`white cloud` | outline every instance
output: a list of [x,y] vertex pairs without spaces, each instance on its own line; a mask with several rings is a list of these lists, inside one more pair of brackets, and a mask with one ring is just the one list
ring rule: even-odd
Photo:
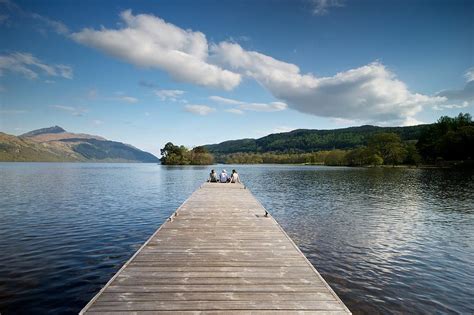
[[157,96],[163,101],[168,100],[177,101],[178,98],[185,93],[185,91],[179,90],[155,90],[154,92],[156,96]]
[[238,110],[242,111],[243,110],[251,111],[266,112],[271,112],[284,110],[287,108],[287,104],[281,102],[259,103],[255,103],[245,102],[237,100],[226,98],[218,96],[211,96],[208,98],[219,104],[228,105],[236,105]]
[[70,114],[74,116],[82,116],[89,111],[85,108],[72,106],[56,105],[52,105],[48,107],[61,111],[63,111]]
[[137,98],[129,96],[123,95],[117,97],[114,99],[121,101],[121,102],[125,102],[131,104],[137,103],[139,100]]
[[[138,98],[126,95],[125,94],[125,93],[120,91],[115,93],[116,96],[108,97],[103,97],[102,99],[109,101],[117,101],[125,103],[134,104],[140,101],[139,100]],[[95,89],[91,89],[88,93],[88,98],[93,99],[97,98],[98,96],[98,91]]]
[[59,73],[59,75],[63,77],[68,79],[72,79],[73,77],[73,71],[71,67],[70,66],[62,65],[56,65],[56,67]]
[[465,73],[464,76],[467,82],[474,81],[474,67],[469,68]]
[[[69,33],[69,31],[66,25],[60,21],[57,21],[41,15],[30,11],[24,10],[18,5],[11,1],[7,0],[0,0],[0,6],[4,6],[4,10],[9,12],[14,15],[19,15],[20,17],[24,17],[36,20],[40,22],[44,25],[52,29],[56,33],[61,35],[65,35]],[[10,18],[8,15],[0,15],[0,24],[1,24]],[[37,31],[43,32],[44,30],[35,25]]]
[[185,105],[185,107],[184,107],[186,111],[191,113],[203,116],[207,115],[215,111],[215,109],[211,107],[204,105]]
[[98,30],[87,28],[70,36],[77,42],[92,47],[138,66],[162,69],[169,73],[174,79],[204,86],[221,88],[229,90],[240,84],[241,77],[239,74],[223,69],[207,62],[208,52],[208,45],[206,37],[203,33],[182,29],[155,16],[146,14],[133,15],[130,9],[121,13],[121,19],[125,23],[125,27],[118,29],[110,29],[102,28]]
[[39,77],[39,71],[48,76],[61,77],[69,79],[72,79],[73,75],[73,69],[69,66],[58,64],[55,65],[47,64],[43,62],[31,54],[27,53],[16,52],[8,55],[0,55],[0,75],[1,77],[5,71],[19,74],[29,79],[35,79]]
[[53,108],[66,111],[71,111],[75,109],[76,108],[71,106],[57,105],[52,105],[49,107]]
[[[269,91],[279,101],[271,103],[251,103],[228,99],[218,96],[210,97],[212,101],[233,106],[240,111],[250,110],[257,111],[276,111],[289,108],[305,113],[322,117],[356,120],[371,123],[400,124],[412,119],[426,106],[444,105],[449,99],[473,99],[474,81],[468,82],[464,90],[443,91],[434,96],[412,92],[394,73],[379,62],[375,62],[329,76],[321,77],[308,73],[302,73],[297,65],[279,60],[259,52],[245,50],[238,43],[225,41],[217,44],[209,44],[204,33],[180,28],[153,15],[145,14],[134,15],[129,9],[120,14],[125,26],[114,29],[102,28],[98,30],[87,28],[70,36],[77,42],[89,46],[138,66],[161,69],[167,72],[175,79],[209,87],[215,87],[229,90],[239,85],[242,77],[252,78]],[[330,8],[344,5],[342,1],[331,0],[314,1],[314,14],[325,14]],[[465,75],[470,80],[474,77],[474,71],[470,70]],[[156,88],[155,84],[139,83],[150,88]],[[161,95],[165,98],[174,96]]]
[[227,39],[227,41],[234,42],[247,42],[251,40],[250,36],[242,35],[240,36],[235,36],[237,37],[231,36],[230,35]]
[[469,102],[465,101],[461,104],[451,104],[437,105],[433,106],[433,109],[439,111],[441,111],[447,109],[460,109],[465,108],[469,106]]
[[417,120],[416,118],[412,117],[408,117],[403,121],[402,125],[405,126],[412,126],[416,125],[425,124],[425,122]]
[[101,120],[93,120],[93,124],[97,126],[102,125],[104,122]]
[[[465,101],[469,102],[474,101],[474,67],[467,69],[464,75],[466,82],[465,86],[461,89],[449,89],[441,91],[436,95],[447,98],[450,101]],[[467,106],[462,106],[465,107]]]
[[225,111],[229,113],[240,115],[244,114],[244,112],[242,110],[234,108],[230,108],[232,109],[226,109]]
[[220,104],[229,105],[239,105],[243,103],[243,102],[231,99],[218,96],[210,96],[209,99]]
[[244,110],[262,112],[272,112],[285,110],[287,108],[287,104],[282,102],[272,102],[270,103],[246,103],[239,106],[240,109]]
[[328,13],[330,8],[337,7],[343,7],[344,5],[344,1],[340,0],[310,0],[313,6],[312,9],[312,13],[316,15],[324,15]]
[[30,16],[34,19],[38,20],[42,22],[51,28],[57,33],[61,35],[69,34],[69,30],[65,24],[59,21],[53,20],[44,16],[40,15],[36,13],[31,13]]
[[375,122],[380,121],[387,121],[400,122],[408,117],[412,117],[422,110],[423,106],[437,104],[446,101],[446,97],[438,96],[433,97],[410,92],[404,83],[397,79],[395,75],[379,62],[375,62],[368,65],[342,72],[330,77],[317,77],[312,74],[301,74],[298,66],[278,60],[266,55],[257,52],[244,50],[240,45],[234,43],[223,42],[213,47],[215,61],[232,69],[253,78],[272,93],[276,98],[286,102],[290,108],[306,113],[324,117],[351,119],[363,119]]

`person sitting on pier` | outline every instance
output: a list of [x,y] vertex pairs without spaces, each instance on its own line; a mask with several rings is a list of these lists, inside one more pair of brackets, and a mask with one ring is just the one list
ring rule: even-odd
[[214,169],[212,169],[210,175],[208,182],[218,182],[217,174]]
[[239,175],[236,171],[235,168],[233,171],[232,169],[232,174],[231,176],[230,183],[241,183]]
[[219,176],[219,181],[222,183],[226,183],[228,181],[229,177],[225,169],[223,169]]

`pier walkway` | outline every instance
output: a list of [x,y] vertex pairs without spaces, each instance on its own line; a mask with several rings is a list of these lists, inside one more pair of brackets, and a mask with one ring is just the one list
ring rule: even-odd
[[167,222],[163,224],[92,300],[84,308],[80,314],[287,314],[350,314],[350,312],[280,226],[271,216],[264,217],[265,210],[247,188],[240,184],[205,183],[184,202]]

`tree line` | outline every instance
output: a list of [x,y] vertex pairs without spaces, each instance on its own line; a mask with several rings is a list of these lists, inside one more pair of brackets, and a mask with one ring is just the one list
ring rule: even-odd
[[399,133],[387,132],[376,133],[368,137],[367,145],[360,145],[352,149],[342,149],[324,150],[308,153],[280,153],[276,152],[254,153],[235,153],[220,155],[218,160],[225,163],[246,164],[271,163],[287,164],[318,164],[336,166],[401,165],[435,164],[445,161],[471,161],[474,157],[474,123],[470,114],[461,112],[457,117],[442,116],[435,124],[425,126],[421,130],[419,139],[403,141]]
[[422,130],[426,125],[398,127],[382,127],[366,125],[362,126],[330,130],[318,130],[298,129],[290,132],[271,134],[258,139],[243,139],[226,141],[218,144],[207,145],[205,146],[209,151],[217,156],[219,155],[243,152],[252,153],[263,153],[267,152],[280,153],[308,153],[338,149],[345,150],[350,150],[360,146],[366,146],[370,137],[376,134],[383,133],[394,133],[399,135],[402,141],[418,140]]
[[350,150],[340,150],[340,149],[320,151],[308,153],[289,153],[285,154],[271,153],[236,153],[222,156],[223,162],[230,164],[257,164],[261,163],[296,164],[317,164],[335,166],[396,165],[402,164],[417,165],[421,163],[422,159],[414,143],[405,143],[401,141],[400,136],[394,133],[380,133],[371,137],[367,146],[363,146]]
[[[366,145],[359,145],[354,148],[345,149],[317,150],[313,152],[295,152],[290,150],[286,152],[240,152],[224,154],[217,153],[215,158],[217,162],[231,164],[317,164],[335,166],[351,166],[406,165],[433,164],[445,161],[471,161],[474,157],[474,123],[470,114],[461,113],[456,117],[443,116],[436,123],[424,126],[419,132],[419,139],[403,140],[399,132],[383,132],[371,134],[365,141]],[[176,146],[168,142],[162,150],[162,164],[213,164],[214,156],[203,147],[199,147],[189,150],[182,146]]]
[[470,114],[466,113],[464,114],[460,113],[457,117],[452,117],[444,116],[439,119],[437,123],[429,126],[423,130],[417,144],[417,148],[422,156],[429,162],[440,160],[472,160],[474,157],[474,123]]

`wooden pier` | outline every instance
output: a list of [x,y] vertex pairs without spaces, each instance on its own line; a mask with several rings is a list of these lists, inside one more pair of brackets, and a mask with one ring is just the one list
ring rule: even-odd
[[247,188],[240,184],[205,183],[184,202],[167,222],[162,225],[84,308],[79,314],[291,314],[349,314],[351,313],[280,226],[271,216],[265,217],[265,210]]

